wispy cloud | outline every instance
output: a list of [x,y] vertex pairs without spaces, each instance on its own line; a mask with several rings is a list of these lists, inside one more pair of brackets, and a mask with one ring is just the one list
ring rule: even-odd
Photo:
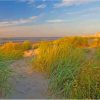
[[65,20],[60,19],[57,19],[53,20],[48,20],[45,22],[52,23],[63,23],[67,21]]
[[42,5],[38,5],[37,8],[45,8],[47,6],[44,4],[40,4]]
[[61,3],[58,3],[53,6],[56,8],[67,6],[77,5],[84,4],[92,2],[95,2],[99,0],[62,0]]
[[79,11],[73,12],[66,12],[67,15],[81,15],[94,13],[100,11],[100,7],[93,7],[95,8],[91,7],[93,8],[84,9]]
[[[18,1],[23,2],[27,3],[27,4],[32,6],[35,7],[35,3],[41,1],[41,2],[45,2],[47,0],[20,0]],[[39,4],[41,5],[36,6],[36,8],[42,9],[46,7],[48,5],[44,4]]]
[[26,2],[28,4],[33,4],[35,0],[18,0],[21,2]]
[[6,26],[19,25],[29,23],[35,20],[38,16],[33,16],[25,19],[21,19],[8,21],[2,21],[0,22],[0,26]]
[[25,3],[29,5],[29,6],[33,6],[34,8],[35,4],[35,0],[19,0],[19,2]]

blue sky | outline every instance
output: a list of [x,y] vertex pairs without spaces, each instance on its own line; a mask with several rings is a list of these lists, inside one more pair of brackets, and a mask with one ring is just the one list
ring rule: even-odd
[[15,37],[26,36],[24,37],[31,36],[37,37],[46,36],[65,36],[70,35],[91,34],[96,32],[100,32],[100,0],[5,0],[1,0],[0,3],[0,31],[1,37],[8,37],[10,36]]

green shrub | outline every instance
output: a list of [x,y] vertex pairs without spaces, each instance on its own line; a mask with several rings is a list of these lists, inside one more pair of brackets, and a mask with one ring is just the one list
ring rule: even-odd
[[32,48],[31,42],[27,40],[28,41],[24,41],[22,45],[22,49],[25,51],[26,50],[28,50]]

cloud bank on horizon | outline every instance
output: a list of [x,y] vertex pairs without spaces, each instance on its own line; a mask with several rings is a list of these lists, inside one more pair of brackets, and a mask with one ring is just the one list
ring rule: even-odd
[[59,36],[76,35],[83,34],[94,33],[100,31],[100,1],[98,0],[17,0],[19,1],[13,0],[15,1],[0,1],[0,37],[17,36],[17,37],[24,36],[35,36],[39,37],[43,36]]

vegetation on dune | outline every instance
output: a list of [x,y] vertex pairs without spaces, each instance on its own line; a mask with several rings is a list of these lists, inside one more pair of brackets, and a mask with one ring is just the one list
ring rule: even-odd
[[74,86],[71,92],[71,96],[77,98],[81,98],[81,99],[85,98],[86,100],[86,98],[91,99],[100,99],[100,68],[98,67],[96,67],[92,65],[94,63],[92,62],[88,64],[82,68],[79,74],[80,75],[77,75],[74,85]]
[[92,64],[94,68],[98,68],[96,69],[100,68],[100,47],[98,47],[93,50],[95,50],[94,54],[92,58],[93,64]]
[[18,59],[19,59],[23,57],[24,50],[28,50],[30,47],[30,43],[27,41],[23,43],[24,44],[10,42],[6,43],[5,44],[0,46],[0,96],[3,96],[8,94],[11,89],[9,88],[11,88],[10,85],[9,80],[10,76],[12,73],[10,67],[9,67],[12,61]]
[[91,52],[92,56],[91,55],[90,59],[87,59],[87,63],[86,64],[81,70],[79,73],[79,75],[77,75],[75,85],[77,87],[73,93],[76,98],[83,98],[96,99],[100,99],[100,47],[96,47],[98,48],[94,48],[90,49],[92,53]]
[[20,44],[15,43],[11,42],[7,42],[9,43],[6,43],[0,47],[0,57],[6,60],[12,60],[22,58],[23,54],[23,52],[20,48]]
[[[50,65],[52,62],[51,62],[52,60],[49,59],[53,59],[51,57],[53,57],[52,54],[50,54],[51,52],[49,49],[51,49],[51,46],[52,46],[52,42],[50,42],[48,43],[48,42],[41,42],[38,48],[39,55],[38,54],[36,58],[33,58],[33,64],[34,66],[33,67],[35,69],[40,71],[47,71],[48,72],[50,70]],[[49,55],[49,56],[48,55]],[[47,58],[48,57],[48,58]]]
[[32,45],[32,49],[37,49],[39,47],[39,43],[34,44]]
[[23,42],[22,45],[22,50],[25,50],[23,51],[28,50],[32,48],[32,45],[30,41],[27,40]]
[[61,54],[60,52],[59,54],[59,51],[57,51],[59,55],[56,61],[52,64],[51,69],[52,67],[50,77],[50,88],[53,93],[55,93],[55,95],[60,95],[60,96],[69,98],[72,96],[70,96],[72,88],[74,84],[74,82],[78,73],[79,73],[82,67],[84,66],[85,62],[85,55],[83,51],[81,49],[77,48],[73,48],[69,47],[70,48],[65,48],[64,51],[65,51],[62,55],[62,49],[60,49]]
[[[71,50],[76,49],[76,44],[77,46],[78,42],[74,44],[74,41],[72,44],[72,37],[70,42],[70,38],[61,38],[63,39],[53,41],[51,42],[41,42],[38,47],[39,54],[35,59],[33,62],[35,65],[34,67],[39,69],[40,70],[45,71],[49,71],[51,67],[51,63],[52,65],[54,61],[54,64],[56,60],[57,62],[59,58],[59,61],[61,61],[63,56],[66,56],[72,52]],[[81,51],[81,49],[77,47],[77,49],[80,49]],[[78,56],[77,54],[76,57]]]
[[[100,57],[100,50],[99,48],[88,50],[88,47],[86,50],[85,48],[89,46],[88,43],[88,38],[87,40],[83,38],[76,38],[71,37],[67,38],[63,38],[52,42],[44,42],[40,43],[39,48],[38,46],[39,55],[34,58],[33,62],[34,66],[37,70],[44,71],[48,73],[50,78],[50,89],[52,93],[60,98],[64,98],[79,99],[87,99],[85,98],[92,99],[99,99],[100,97]],[[93,52],[92,57],[90,55],[91,51]],[[81,41],[82,39],[82,43]]]
[[10,91],[10,87],[11,89],[9,82],[8,81],[11,75],[11,69],[9,68],[10,62],[9,61],[5,61],[0,58],[0,96],[2,96],[7,95]]
[[96,47],[100,46],[100,38],[98,37],[96,38],[94,38],[92,44],[92,46]]
[[56,42],[56,41],[60,43],[67,42],[65,43],[72,44],[76,47],[83,47],[81,48],[86,47],[90,46],[89,45],[88,39],[87,38],[79,37],[66,37],[62,38],[58,40],[54,41]]
[[48,75],[50,80],[49,84],[49,88],[52,94],[59,98],[81,99],[87,99],[85,98],[92,99],[99,99],[100,97],[100,49],[99,38],[97,39],[91,38],[89,41],[89,38],[77,37],[65,37],[67,38],[62,38],[57,40],[46,42],[48,41],[43,41],[39,43],[32,46],[32,45],[29,41],[25,41],[22,43],[16,43],[10,42],[3,44],[5,45],[0,46],[0,93],[6,94],[6,93],[9,89],[10,88],[8,82],[9,76],[10,78],[11,71],[8,66],[9,66],[9,62],[10,62],[13,60],[19,59],[23,57],[23,52],[32,49],[34,49],[35,52],[33,60],[33,69],[37,69],[35,70],[46,72]]

